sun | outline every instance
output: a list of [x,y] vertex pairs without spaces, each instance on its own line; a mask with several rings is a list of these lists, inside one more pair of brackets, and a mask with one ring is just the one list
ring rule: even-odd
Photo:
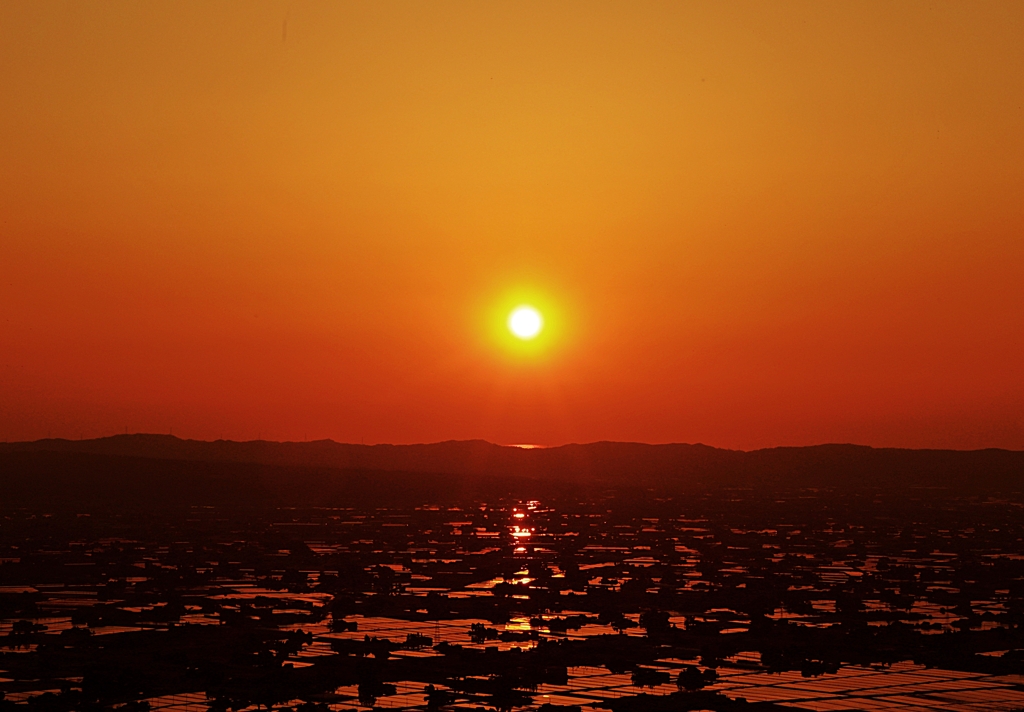
[[539,334],[543,327],[543,319],[540,313],[534,307],[524,305],[516,308],[511,312],[508,318],[508,327],[512,334],[521,339],[526,340],[533,339]]

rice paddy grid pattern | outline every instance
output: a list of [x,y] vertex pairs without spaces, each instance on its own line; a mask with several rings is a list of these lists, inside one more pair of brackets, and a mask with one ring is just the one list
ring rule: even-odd
[[[834,674],[808,679],[795,672],[773,674],[720,667],[719,683],[707,688],[752,701],[769,701],[798,709],[888,711],[910,709],[960,712],[988,710],[995,712],[1024,708],[1024,693],[1015,688],[1022,680],[954,671],[930,669],[906,663],[887,669],[847,667]],[[593,703],[637,694],[641,689],[633,686],[630,674],[612,674],[604,668],[581,667],[569,669],[568,685],[539,685],[534,698],[536,704],[521,709],[532,709],[544,703],[589,705]],[[443,640],[481,648],[488,645],[468,643],[469,620],[413,623],[396,619],[361,619],[359,633],[329,634],[325,637],[402,637],[408,633],[431,634],[437,643]],[[400,710],[421,709],[425,703],[424,684],[403,681],[396,683],[397,694],[377,699],[376,708]],[[203,694],[173,696],[150,701],[154,708],[186,712],[205,709],[208,702]],[[338,689],[353,698],[331,708],[371,709],[357,703],[357,687]],[[691,661],[672,660],[651,666],[672,673]],[[309,655],[330,654],[329,642],[298,655],[296,662]],[[663,684],[649,691],[655,694],[665,694],[675,690],[674,684]],[[478,703],[474,702],[454,708],[477,709]],[[514,621],[508,628],[519,629],[523,621]],[[504,643],[500,647],[510,647],[516,643]]]
[[[1024,706],[1024,694],[1013,687],[1022,680],[953,671],[926,669],[904,663],[886,670],[853,667],[841,669],[838,674],[806,679],[794,672],[776,674],[721,668],[719,683],[709,688],[752,701],[770,701],[797,709],[826,710],[1010,710]],[[630,675],[609,673],[605,668],[571,668],[569,685],[540,685],[535,696],[537,705],[544,703],[589,705],[594,702],[636,694],[640,690],[632,685]],[[371,634],[383,637],[401,636],[411,632],[436,634],[435,640],[468,641],[468,620],[415,623],[393,619],[361,619],[359,636]],[[423,684],[399,682],[397,694],[378,699],[376,707],[397,710],[422,708],[424,701]],[[202,693],[170,696],[151,700],[152,708],[186,712],[205,709],[208,702]],[[687,662],[673,660],[654,666],[667,671],[674,671]],[[353,699],[332,707],[367,709]],[[662,694],[673,690],[675,685],[661,685],[651,691]],[[509,629],[522,627],[522,621],[513,621]],[[357,690],[339,689],[355,698]],[[476,708],[475,702],[465,708]],[[329,652],[329,645],[321,654]]]
[[[469,633],[471,624],[492,625],[489,620],[478,619],[452,619],[436,621],[410,621],[383,617],[367,618],[357,615],[347,619],[358,624],[357,630],[331,633],[327,623],[282,626],[281,630],[299,630],[312,633],[316,640],[290,659],[331,654],[330,639],[350,639],[361,640],[366,636],[403,640],[407,635],[414,634],[429,636],[434,644],[445,642],[476,649],[495,648],[504,651],[514,647],[528,649],[537,644],[535,640],[509,641],[489,640],[482,643],[473,642]],[[566,639],[581,639],[595,635],[613,633],[612,627],[605,625],[586,625],[582,631],[568,631],[563,634],[540,633],[541,638]],[[512,632],[523,632],[533,630],[527,617],[514,618],[504,626],[504,630]],[[624,635],[643,637],[644,633],[641,628],[627,630]],[[577,612],[567,611],[560,615],[575,615]],[[393,655],[399,655],[410,651],[396,651]]]
[[[884,671],[864,668],[843,668],[838,674],[810,681],[790,672],[778,675],[722,669],[722,681],[709,689],[727,691],[750,701],[770,701],[800,709],[837,712],[855,710],[890,712],[909,709],[925,711],[947,710],[957,712],[1007,711],[1017,709],[1024,703],[1024,694],[1011,687],[1012,682],[995,677],[925,669],[911,664],[903,664]],[[636,694],[637,690],[629,684],[630,675],[612,674],[601,668],[577,668],[570,671],[570,685],[540,685],[535,696],[535,704],[521,709],[534,709],[543,703],[588,705],[605,700]],[[424,683],[398,682],[395,695],[377,699],[376,708],[403,710],[421,709],[425,703]],[[205,709],[207,701],[202,693],[167,696],[150,700],[153,708],[175,712],[198,712]],[[346,708],[372,709],[353,700],[331,706],[334,710]],[[338,688],[338,693],[356,697],[357,686]],[[478,703],[454,705],[453,709],[477,709]],[[802,692],[804,696],[790,697],[786,692]],[[765,682],[763,678],[781,678],[776,681]],[[820,687],[816,693],[805,688]],[[957,685],[960,689],[945,689],[951,685]]]
[[[728,691],[731,697],[772,700],[798,709],[954,709],[1007,710],[1024,706],[1012,680],[990,676],[930,670],[931,678],[900,681],[897,668],[883,671],[859,668],[844,668],[839,674],[807,679],[794,672],[781,675],[722,669],[720,682],[710,689]],[[361,638],[368,635],[402,640],[409,631],[431,636],[435,642],[452,642],[469,647],[530,648],[531,642],[488,641],[477,645],[468,641],[468,620],[435,622],[388,619],[361,619],[358,633],[329,634],[324,624],[280,626],[280,630],[307,630],[322,640],[310,646],[325,655],[330,651],[330,638]],[[578,670],[570,670],[571,684],[563,687],[549,686],[538,692],[537,703],[564,699],[576,704],[586,704],[596,699],[633,695],[642,690],[632,686],[630,676],[614,675],[600,667],[588,675],[577,675]],[[276,598],[300,600],[318,599],[317,595],[282,593],[250,583],[221,581],[224,591],[234,589],[233,599],[259,595]],[[399,682],[400,694],[380,698],[376,706],[397,709],[423,707],[422,693]],[[66,587],[39,586],[61,596],[47,599],[59,617],[61,609],[77,605],[96,595]],[[917,600],[913,607],[914,612],[928,613],[934,621],[957,618],[932,602]],[[566,638],[578,638],[609,631],[590,625],[579,631],[567,631]],[[836,565],[819,567],[818,579],[829,578],[846,567]],[[52,633],[70,626],[69,618],[50,618]],[[98,634],[138,629],[133,627],[101,626],[91,629]],[[991,609],[1003,605],[986,601],[970,601],[975,608]],[[662,669],[673,670],[688,661],[663,662]],[[590,546],[592,550],[631,551],[624,547]],[[674,685],[661,685],[653,691],[659,694],[674,691]],[[206,622],[204,617],[192,613],[182,621]],[[420,652],[404,651],[399,654],[434,655],[429,648]],[[579,685],[585,677],[593,697],[582,696],[588,690]],[[185,704],[194,709],[205,709],[205,700],[198,708],[191,698]],[[343,708],[358,707],[354,699],[339,705]],[[929,555],[932,560],[945,555],[937,551]],[[633,629],[626,634],[643,636],[642,631]],[[529,624],[524,627],[506,627],[511,630],[529,630]],[[892,559],[900,564],[912,562],[899,558]],[[888,681],[874,679],[880,675],[888,677]],[[742,567],[722,571],[745,571]],[[830,600],[827,609],[835,609]]]
[[[891,711],[907,709],[964,711],[987,710],[994,712],[1016,710],[1024,707],[1024,693],[1016,688],[1024,679],[927,668],[904,662],[886,669],[845,667],[835,674],[806,679],[798,672],[770,673],[720,667],[718,684],[706,688],[753,701],[769,701],[799,709],[818,710],[878,710]],[[585,706],[598,701],[634,695],[643,690],[632,685],[631,675],[610,673],[606,668],[580,667],[570,668],[568,685],[540,684],[535,695],[536,705],[522,708],[526,710],[557,698],[556,704],[577,704]],[[364,635],[400,639],[411,633],[432,635],[435,643],[445,641],[478,648],[498,645],[505,650],[518,644],[492,641],[480,645],[469,642],[468,627],[477,620],[463,620],[415,622],[385,618],[356,618],[359,622],[359,631],[325,636],[331,638],[360,638]],[[399,695],[378,698],[376,706],[396,710],[421,708],[425,703],[424,693],[406,689],[410,683],[399,683]],[[697,661],[663,660],[652,667],[672,673]],[[674,684],[664,684],[648,690],[656,694],[666,694],[676,689]],[[509,630],[524,630],[525,619],[515,619],[505,626]],[[328,643],[317,645],[306,654],[329,654]],[[360,706],[353,700],[337,707],[368,709]],[[355,698],[357,690],[354,686],[349,693]],[[477,703],[468,706],[476,710]]]

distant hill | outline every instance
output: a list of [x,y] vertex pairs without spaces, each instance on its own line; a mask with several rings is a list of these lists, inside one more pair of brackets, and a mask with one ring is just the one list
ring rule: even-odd
[[183,497],[186,489],[195,499],[257,501],[268,498],[313,501],[323,497],[375,493],[386,497],[419,496],[448,491],[502,492],[556,487],[643,488],[676,492],[693,487],[779,487],[874,488],[939,487],[965,490],[1010,491],[1024,489],[1024,452],[989,449],[974,451],[879,449],[848,444],[741,451],[719,449],[697,444],[650,444],[606,442],[535,449],[501,446],[482,441],[455,441],[415,445],[358,445],[333,442],[206,441],[184,440],[172,436],[139,434],[78,441],[56,439],[0,444],[0,496],[10,500],[45,498],[47,487],[64,493],[60,497],[148,499]]

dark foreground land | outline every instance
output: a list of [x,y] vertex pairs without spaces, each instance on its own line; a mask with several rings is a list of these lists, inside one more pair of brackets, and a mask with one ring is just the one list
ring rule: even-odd
[[[132,440],[81,445],[0,448],[0,708],[16,710],[292,708],[298,710],[392,709],[821,710],[1010,710],[1024,708],[1024,500],[1019,453],[988,452],[961,459],[864,449],[788,451],[750,463],[723,451],[662,451],[653,459],[628,448],[535,460],[450,444],[446,461],[402,453],[381,470],[381,461],[309,462],[296,455],[194,456],[165,449],[147,458]],[[834,476],[813,487],[807,478],[822,470]]]

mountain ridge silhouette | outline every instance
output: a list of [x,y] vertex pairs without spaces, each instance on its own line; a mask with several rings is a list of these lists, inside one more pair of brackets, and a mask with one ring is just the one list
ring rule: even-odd
[[700,444],[653,444],[605,441],[529,449],[474,440],[404,445],[362,445],[323,440],[307,442],[185,440],[171,435],[124,434],[89,440],[52,439],[0,444],[0,475],[13,464],[12,456],[23,464],[44,453],[227,464],[265,467],[483,477],[551,479],[584,483],[671,486],[694,484],[845,486],[857,484],[933,486],[965,486],[970,484],[1015,488],[1024,482],[1024,452],[998,449],[955,450],[880,448],[848,444],[827,444],[798,447],[782,447],[748,451],[722,449]]

